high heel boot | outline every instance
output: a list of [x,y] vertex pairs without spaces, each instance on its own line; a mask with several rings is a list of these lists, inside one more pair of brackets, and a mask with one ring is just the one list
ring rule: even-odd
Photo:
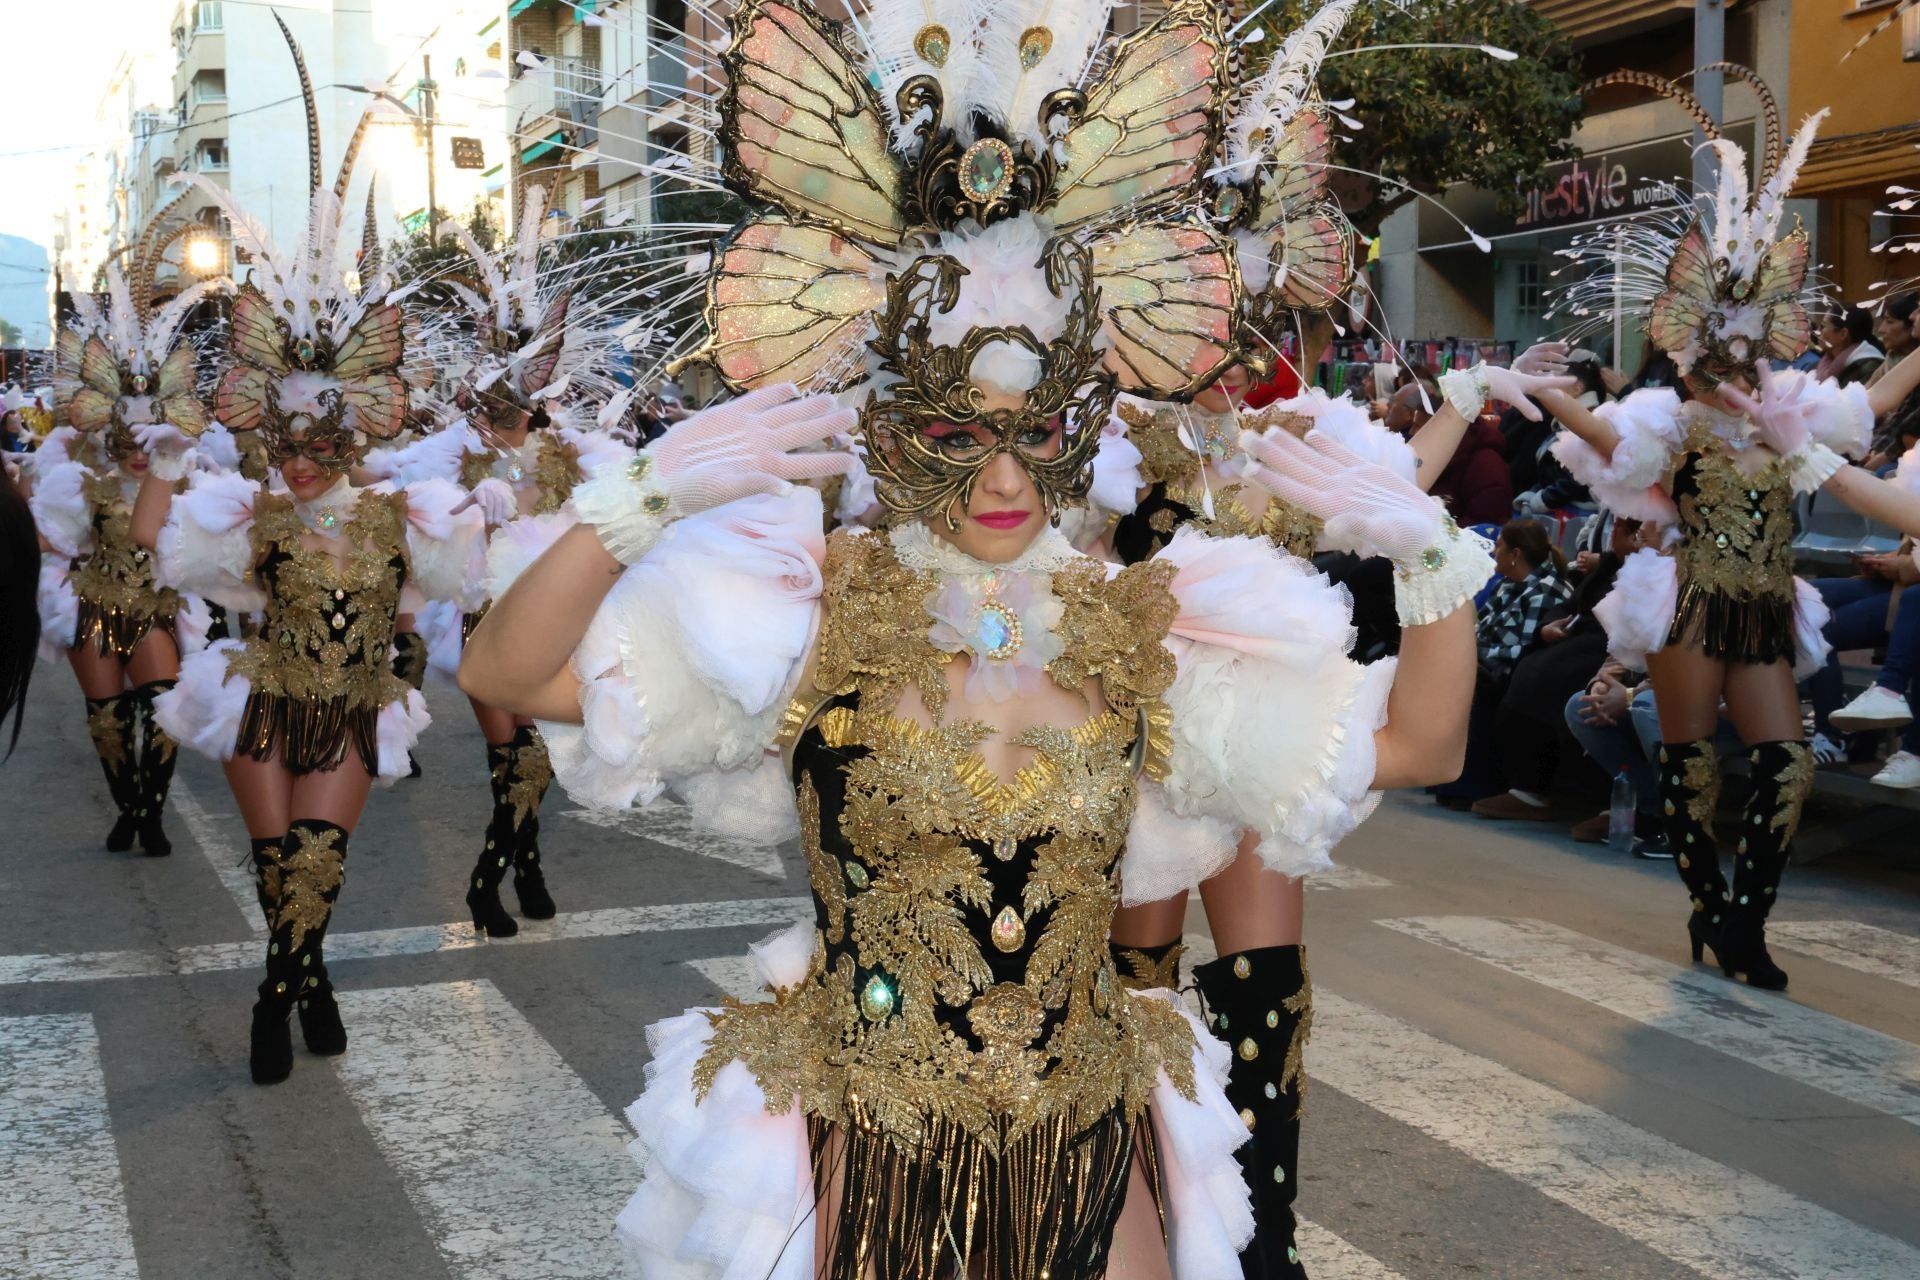
[[[256,1084],[273,1084],[285,1079],[291,1072],[292,1056],[289,1016],[302,997],[311,997],[324,980],[324,965],[319,962],[325,933],[343,880],[348,837],[344,828],[323,820],[303,819],[292,822],[279,854],[280,884],[269,933],[265,978],[258,990],[251,1032],[250,1071]],[[330,989],[325,1003],[332,1008]],[[338,1038],[344,1049],[344,1030]]]
[[488,937],[511,937],[518,933],[518,925],[499,902],[498,888],[512,862],[514,836],[513,809],[508,797],[513,760],[511,744],[487,744],[493,805],[481,853],[471,876],[465,899],[477,932]]
[[1804,803],[1814,781],[1815,761],[1810,748],[1801,741],[1773,741],[1753,744],[1748,753],[1752,788],[1742,815],[1728,918],[1718,956],[1725,974],[1745,976],[1748,985],[1769,990],[1785,990],[1789,976],[1774,963],[1766,947],[1764,931],[1788,857],[1789,846],[1799,824]]
[[1658,790],[1664,827],[1677,871],[1690,892],[1691,912],[1688,922],[1690,953],[1695,963],[1701,961],[1704,949],[1711,948],[1718,963],[1730,892],[1721,867],[1713,827],[1720,789],[1718,758],[1712,738],[1688,742],[1662,743],[1658,755]]
[[534,920],[551,919],[557,911],[545,885],[539,850],[539,808],[554,775],[544,740],[534,726],[518,727],[510,746],[512,762],[508,799],[513,811],[513,886],[524,917]]
[[1312,1029],[1311,986],[1302,946],[1282,946],[1235,953],[1195,967],[1192,975],[1205,1003],[1209,1029],[1232,1047],[1233,1056],[1225,1094],[1253,1135],[1237,1154],[1253,1197],[1255,1236],[1240,1257],[1245,1280],[1306,1280],[1295,1242],[1296,1220],[1293,1207],[1298,1185],[1298,1159],[1304,1050]]
[[1155,989],[1179,990],[1179,968],[1184,949],[1183,941],[1177,940],[1156,946],[1132,947],[1109,941],[1110,954],[1121,985],[1128,990],[1139,991]]
[[148,857],[170,856],[173,847],[163,828],[163,816],[176,763],[176,743],[155,720],[155,699],[175,686],[176,680],[162,679],[141,684],[128,695],[132,700],[140,730],[139,767],[140,790],[135,815],[139,825],[138,836],[142,849]]
[[89,732],[108,784],[110,795],[118,811],[116,822],[104,841],[110,852],[126,852],[132,848],[139,831],[139,822],[135,815],[139,785],[139,759],[134,737],[134,711],[128,694],[101,699],[86,699]]

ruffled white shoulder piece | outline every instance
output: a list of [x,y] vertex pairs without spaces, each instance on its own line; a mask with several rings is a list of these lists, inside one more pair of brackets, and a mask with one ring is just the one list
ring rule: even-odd
[[1396,665],[1392,660],[1362,666],[1347,657],[1354,635],[1348,595],[1307,564],[1254,537],[1214,538],[1184,527],[1158,556],[1178,566],[1171,589],[1180,608],[1167,643],[1178,661],[1178,674],[1165,699],[1172,712],[1172,749],[1164,782],[1143,785],[1141,806],[1121,870],[1127,903],[1160,900],[1224,868],[1243,829],[1260,834],[1259,855],[1268,866],[1292,877],[1329,869],[1332,847],[1370,813],[1378,798],[1371,788],[1376,766],[1373,734],[1382,725]]
[[177,495],[157,542],[155,568],[158,583],[198,595],[235,611],[246,612],[264,608],[267,599],[255,581],[251,531],[260,490],[257,484],[234,472],[193,474],[185,492]]
[[57,553],[70,559],[84,555],[92,549],[93,538],[91,512],[87,489],[92,473],[80,462],[69,459],[37,470],[29,508],[37,528]]
[[[787,493],[752,496],[676,522],[641,560],[628,568],[602,604],[571,660],[580,684],[581,724],[541,724],[557,777],[573,798],[590,806],[615,809],[650,803],[671,785],[700,812],[705,800],[723,806],[746,794],[780,807],[759,832],[792,830],[791,792],[769,790],[762,775],[788,697],[797,681],[816,633],[826,551],[820,495],[799,485]],[[557,521],[493,543],[488,581],[496,597],[537,557],[535,539],[565,527]],[[725,780],[702,777],[717,772],[749,775]]]
[[632,447],[606,431],[568,425],[556,426],[560,438],[575,449],[580,470],[583,475],[591,475],[602,466],[631,460],[635,452]]
[[438,478],[414,480],[403,487],[408,503],[408,550],[412,572],[411,585],[429,600],[451,600],[467,608],[477,608],[480,602],[475,593],[482,576],[486,544],[484,516],[476,506],[455,511],[468,496],[454,482]]
[[1604,505],[1621,515],[1666,526],[1675,522],[1678,516],[1664,485],[1676,454],[1684,445],[1685,431],[1678,394],[1667,388],[1644,388],[1594,410],[1595,415],[1612,426],[1620,439],[1608,460],[1570,431],[1562,430],[1552,444],[1552,452],[1576,479],[1589,487]]

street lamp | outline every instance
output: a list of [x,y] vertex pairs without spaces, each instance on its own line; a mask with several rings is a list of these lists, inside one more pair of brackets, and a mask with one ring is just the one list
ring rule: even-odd
[[195,274],[204,278],[217,274],[223,268],[225,253],[218,237],[209,232],[196,234],[188,238],[184,250],[185,265]]

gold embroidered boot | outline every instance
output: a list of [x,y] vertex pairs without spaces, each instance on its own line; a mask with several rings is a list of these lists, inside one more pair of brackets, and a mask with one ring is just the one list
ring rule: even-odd
[[1809,745],[1796,740],[1755,743],[1748,751],[1752,787],[1742,818],[1735,853],[1735,873],[1722,943],[1716,950],[1726,975],[1744,974],[1748,985],[1769,990],[1785,990],[1789,976],[1770,959],[1763,930],[1788,859],[1789,845],[1797,829],[1805,801],[1814,780],[1815,762]]
[[[320,819],[300,819],[291,824],[280,853],[280,884],[269,935],[265,979],[258,989],[251,1034],[250,1070],[255,1084],[274,1084],[291,1073],[292,1055],[288,1018],[298,1003],[302,1008],[303,1034],[310,1034],[307,1024],[311,1016],[324,1032],[340,1026],[321,956],[322,942],[343,880],[348,834],[343,827]],[[344,1029],[337,1031],[338,1048],[314,1051],[339,1052],[345,1048]]]
[[140,733],[139,762],[140,791],[135,814],[139,826],[138,837],[143,851],[150,857],[168,856],[173,850],[163,826],[163,815],[176,763],[176,743],[157,723],[155,717],[155,698],[176,686],[175,679],[162,679],[139,685],[128,696],[132,701]]
[[1689,890],[1691,906],[1688,928],[1692,960],[1700,962],[1704,948],[1712,948],[1719,960],[1729,889],[1721,869],[1713,825],[1720,789],[1718,758],[1712,738],[1687,742],[1663,743],[1658,752],[1658,792],[1669,849],[1674,853],[1676,869]]
[[511,937],[518,933],[518,925],[500,903],[498,888],[513,860],[515,831],[512,805],[509,799],[514,758],[513,744],[487,744],[493,807],[482,850],[471,876],[465,899],[477,932],[488,937]]
[[1176,941],[1155,946],[1131,947],[1109,941],[1111,958],[1122,985],[1130,990],[1139,991],[1154,989],[1179,990],[1179,963],[1184,952],[1184,942]]
[[101,699],[86,699],[89,732],[108,784],[110,796],[118,809],[116,822],[104,841],[110,852],[126,852],[133,847],[140,825],[135,815],[138,796],[138,754],[134,738],[134,712],[128,694]]
[[557,911],[545,885],[539,850],[539,808],[554,775],[546,746],[536,727],[518,727],[509,748],[512,756],[511,784],[507,795],[513,811],[513,886],[524,917],[533,920],[551,919]]
[[1258,948],[1225,956],[1195,967],[1192,975],[1206,1006],[1209,1029],[1232,1047],[1233,1057],[1225,1092],[1252,1136],[1237,1152],[1253,1198],[1255,1236],[1240,1256],[1245,1280],[1306,1280],[1296,1245],[1294,1204],[1298,1185],[1298,1161],[1304,1050],[1312,1029],[1311,988],[1302,946]]

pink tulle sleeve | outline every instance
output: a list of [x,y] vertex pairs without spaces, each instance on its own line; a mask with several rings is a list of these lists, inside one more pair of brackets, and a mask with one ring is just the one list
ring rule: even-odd
[[1637,390],[1621,400],[1597,407],[1594,414],[1613,428],[1618,438],[1611,457],[1603,459],[1597,451],[1572,432],[1563,430],[1553,442],[1552,451],[1577,481],[1588,486],[1599,501],[1619,515],[1663,525],[1673,524],[1678,516],[1665,486],[1675,455],[1684,443],[1678,394],[1664,387]]

